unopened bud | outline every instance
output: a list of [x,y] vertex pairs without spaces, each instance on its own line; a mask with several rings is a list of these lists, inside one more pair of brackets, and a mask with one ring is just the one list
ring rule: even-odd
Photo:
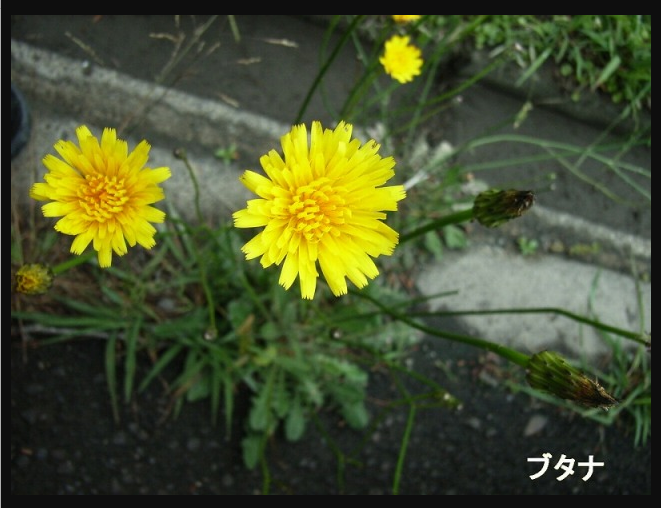
[[497,227],[510,220],[521,216],[534,205],[535,195],[533,191],[506,190],[490,189],[477,195],[474,201],[473,208],[473,216],[479,223],[487,227]]
[[607,410],[618,402],[615,398],[610,395],[598,382],[587,377],[583,372],[572,366],[556,353],[548,351],[544,351],[531,356],[528,365],[527,380],[531,387],[548,392],[558,397],[576,402],[589,407],[599,407]]

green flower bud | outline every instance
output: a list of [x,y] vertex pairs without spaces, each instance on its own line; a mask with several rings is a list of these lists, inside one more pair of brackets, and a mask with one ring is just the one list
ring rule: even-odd
[[477,195],[474,201],[473,208],[473,216],[479,223],[487,227],[497,227],[510,220],[519,217],[533,206],[535,195],[533,191],[506,190],[490,189]]
[[589,407],[599,407],[607,410],[618,402],[615,398],[610,395],[596,380],[589,379],[584,373],[572,366],[556,353],[548,351],[543,351],[532,356],[528,363],[527,380],[531,387],[548,392],[558,397],[576,402]]

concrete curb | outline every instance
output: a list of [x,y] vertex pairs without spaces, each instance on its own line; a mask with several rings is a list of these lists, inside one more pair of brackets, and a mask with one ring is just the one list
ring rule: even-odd
[[[12,79],[31,99],[57,106],[57,113],[99,126],[116,125],[130,131],[150,132],[150,140],[164,139],[173,147],[185,146],[192,151],[190,155],[205,182],[224,180],[222,193],[226,196],[246,195],[240,186],[235,187],[227,182],[226,175],[236,180],[242,169],[232,167],[204,154],[209,154],[219,147],[235,143],[246,167],[255,167],[260,157],[271,149],[279,147],[279,138],[291,127],[264,117],[235,109],[218,102],[208,100],[129,77],[116,71],[84,65],[81,61],[71,59],[12,40]],[[536,205],[529,214],[550,230],[561,231],[586,243],[599,242],[606,249],[620,255],[628,253],[647,263],[651,261],[651,241],[573,216]],[[178,192],[173,196],[182,209],[186,209],[187,194]],[[164,151],[158,159],[158,165],[170,165],[173,159]],[[45,146],[51,146],[54,141],[49,141]],[[217,211],[215,205],[210,211]],[[189,185],[182,179],[181,184]]]

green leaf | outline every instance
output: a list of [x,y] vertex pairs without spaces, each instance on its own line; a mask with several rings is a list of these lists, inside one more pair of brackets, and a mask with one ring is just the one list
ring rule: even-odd
[[261,448],[262,436],[258,434],[248,434],[242,441],[243,460],[246,467],[251,470],[255,468],[261,456]]
[[452,225],[448,225],[443,228],[444,238],[446,245],[451,249],[462,249],[467,247],[468,241],[462,229],[456,226]]
[[266,386],[262,386],[259,392],[252,399],[253,404],[249,414],[249,425],[252,430],[261,431],[265,431],[267,430],[270,417],[270,411],[268,393]]
[[285,422],[285,435],[288,441],[296,441],[300,439],[304,433],[306,425],[306,420],[304,414],[303,408],[300,401],[300,397],[296,396]]
[[210,386],[210,380],[209,373],[208,371],[201,374],[197,379],[186,392],[186,399],[188,402],[192,402],[204,399],[208,397],[211,393]]
[[308,378],[304,378],[301,382],[303,391],[307,397],[314,405],[318,407],[322,405],[324,398],[323,394],[318,384],[312,380]]
[[290,409],[290,396],[285,385],[285,378],[284,374],[281,370],[277,381],[274,386],[272,405],[273,410],[278,418],[284,418],[288,413]]
[[222,367],[215,363],[211,365],[211,374],[209,378],[210,399],[212,416],[212,421],[215,426],[217,422],[220,405],[221,388],[224,381]]
[[225,418],[225,422],[227,438],[228,440],[231,436],[233,411],[234,409],[234,385],[231,376],[226,369],[223,373],[224,398]]
[[143,391],[156,376],[180,353],[184,346],[180,344],[175,344],[164,352],[149,371],[140,384],[138,388],[139,392]]
[[548,58],[551,55],[555,48],[553,46],[549,46],[534,60],[528,68],[518,80],[515,84],[515,87],[519,87],[538,70],[541,66]]
[[591,88],[594,92],[600,85],[608,80],[617,70],[620,66],[621,62],[621,58],[616,54],[609,62],[606,66],[602,71],[597,79],[593,84]]
[[436,231],[430,231],[425,234],[424,239],[424,243],[426,248],[433,254],[435,259],[439,261],[442,257],[443,251],[443,244]]
[[267,341],[271,341],[275,340],[279,337],[281,333],[279,328],[274,322],[268,321],[261,327],[259,333],[262,338]]
[[124,366],[125,367],[124,386],[124,395],[126,402],[130,401],[134,386],[136,366],[137,357],[138,339],[142,323],[142,317],[140,317],[135,320],[132,327],[127,331],[126,338],[126,354]]
[[114,422],[119,422],[118,397],[116,383],[116,346],[117,334],[114,332],[107,342],[105,352],[105,362],[106,380],[109,392]]
[[201,337],[207,324],[207,317],[206,310],[201,307],[196,307],[188,313],[178,318],[170,319],[165,322],[155,325],[151,330],[150,336],[157,338],[192,337]]
[[277,348],[274,346],[270,346],[261,350],[257,353],[253,359],[253,361],[257,366],[261,367],[265,367],[269,365],[277,358],[278,352]]
[[355,429],[360,429],[366,427],[369,422],[369,416],[363,401],[358,401],[342,405],[342,415],[350,426]]
[[243,299],[236,299],[238,300],[233,300],[228,304],[227,309],[229,320],[234,330],[238,330],[245,323],[249,316],[253,312],[253,308],[251,302]]

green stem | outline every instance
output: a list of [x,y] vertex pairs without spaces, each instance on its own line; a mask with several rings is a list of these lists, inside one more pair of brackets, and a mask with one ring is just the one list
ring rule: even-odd
[[93,250],[88,250],[88,251],[80,255],[71,258],[59,264],[52,268],[53,275],[58,275],[74,267],[84,263],[90,260],[97,252]]
[[321,422],[316,412],[312,412],[312,419],[315,426],[322,436],[322,437],[332,453],[335,455],[338,462],[337,479],[339,492],[343,492],[345,484],[344,480],[345,474],[346,456],[339,447],[332,437],[325,428]]
[[451,224],[457,224],[469,221],[473,219],[473,209],[471,208],[440,218],[410,232],[404,234],[400,236],[399,242],[400,246],[403,243],[432,230],[436,230]]
[[339,53],[349,39],[353,30],[365,15],[358,15],[351,23],[341,39],[335,47],[329,58],[324,64],[317,75],[304,100],[293,124],[299,124],[315,91],[320,84],[324,76]]
[[240,34],[234,15],[227,15],[230,26],[236,44],[240,43],[241,39]]
[[194,189],[194,203],[197,219],[200,224],[204,223],[203,222],[203,216],[201,212],[200,203],[200,196],[199,185],[196,177],[192,167],[190,163],[185,150],[181,148],[175,150],[175,157],[179,158],[183,162],[186,167],[192,182]]
[[404,315],[398,313],[380,303],[379,301],[364,293],[352,291],[353,294],[368,300],[393,318],[398,320],[412,327],[430,335],[469,345],[495,353],[513,363],[525,368],[527,367],[530,357],[524,354],[505,346],[474,337],[438,330],[417,322]]
[[206,268],[198,252],[198,264],[200,268],[200,279],[205,295],[207,302],[207,308],[209,319],[209,329],[208,331],[212,333],[213,338],[215,338],[217,333],[216,316],[213,294],[208,282]]
[[395,472],[393,486],[393,494],[396,495],[399,493],[399,487],[407,449],[416,413],[416,404],[411,404],[410,406],[405,430],[401,445]]
[[640,333],[628,331],[620,328],[602,323],[560,308],[548,307],[539,307],[537,308],[494,309],[487,310],[451,311],[440,311],[425,313],[416,313],[408,315],[421,316],[455,316],[476,315],[499,314],[522,314],[551,313],[560,315],[581,323],[588,325],[594,328],[626,338],[645,346],[651,346],[650,341],[646,340]]
[[[210,332],[214,334],[214,338],[217,332],[215,306],[213,295],[208,281],[206,267],[198,249],[194,249],[197,263],[200,271],[200,279],[205,295],[207,302],[207,308],[209,316]],[[211,233],[210,228],[204,222],[203,216],[200,205],[200,194],[199,185],[195,173],[184,149],[179,148],[174,151],[174,156],[182,161],[187,169],[194,189],[194,203],[197,220],[207,233]]]

